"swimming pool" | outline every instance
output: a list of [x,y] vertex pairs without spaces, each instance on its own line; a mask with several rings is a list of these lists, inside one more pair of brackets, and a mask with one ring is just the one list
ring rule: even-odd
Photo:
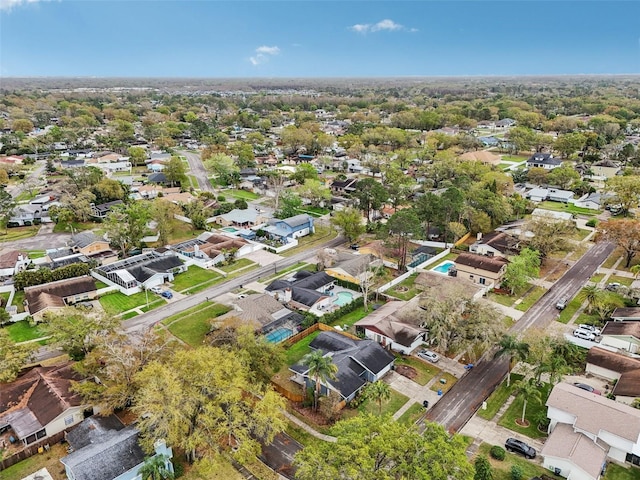
[[353,294],[349,292],[341,292],[337,293],[336,298],[333,302],[334,305],[343,306],[353,301]]
[[278,343],[292,336],[293,334],[293,330],[281,327],[277,329],[272,331],[265,335],[266,340],[271,343]]
[[238,232],[239,230],[233,227],[225,227],[220,230],[227,232],[232,233]]
[[455,265],[454,262],[448,260],[444,262],[443,262],[430,270],[441,274],[447,275],[450,269]]

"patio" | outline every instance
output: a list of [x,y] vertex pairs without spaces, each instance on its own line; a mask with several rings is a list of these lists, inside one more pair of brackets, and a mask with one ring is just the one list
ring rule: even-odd
[[308,311],[318,316],[322,316],[335,311],[361,297],[362,297],[362,293],[339,286],[332,283],[322,293],[328,295],[329,297],[318,302]]

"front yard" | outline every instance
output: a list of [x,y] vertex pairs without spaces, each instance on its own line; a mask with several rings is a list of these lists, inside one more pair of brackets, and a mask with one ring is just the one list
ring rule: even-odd
[[107,314],[112,315],[118,315],[132,309],[139,307],[147,308],[147,297],[150,310],[166,302],[160,298],[156,295],[150,292],[141,292],[128,296],[120,292],[115,292],[103,296],[99,298],[99,302]]
[[541,395],[541,401],[537,402],[536,400],[530,399],[527,404],[525,419],[529,424],[528,426],[522,426],[515,422],[521,420],[524,401],[523,395],[518,395],[498,422],[502,426],[531,438],[544,438],[548,433],[540,431],[537,427],[539,423],[535,420],[543,414],[546,414],[547,408],[545,404],[551,389],[550,384],[546,383],[539,388]]
[[32,237],[36,235],[39,230],[40,226],[29,226],[25,227],[19,227],[9,228],[4,231],[0,232],[0,242],[10,242],[24,239]]
[[507,452],[504,461],[499,461],[490,457],[489,452],[491,445],[483,442],[479,447],[478,454],[488,458],[492,468],[493,474],[493,480],[512,480],[511,467],[518,465],[522,470],[522,479],[529,479],[543,474],[548,475],[552,475],[549,471],[541,466],[521,456]]
[[491,394],[487,400],[487,406],[486,410],[480,409],[477,414],[480,417],[486,420],[492,420],[498,412],[501,407],[506,403],[514,389],[514,383],[522,379],[524,376],[517,374],[511,374],[510,386],[508,388],[506,378],[503,383],[499,385],[497,389]]
[[525,312],[545,294],[547,290],[542,287],[536,286],[526,294],[521,303],[515,306],[516,309]]
[[235,272],[237,270],[243,269],[243,274],[245,270],[248,271],[250,266],[255,266],[256,264],[250,260],[245,258],[241,258],[231,263],[233,264],[226,265],[222,267],[217,267],[218,269],[223,271],[227,273]]
[[396,359],[396,366],[405,365],[414,368],[417,374],[412,380],[421,385],[425,385],[438,374],[440,370],[432,364],[429,364],[416,358],[408,356],[407,357],[397,356]]
[[162,324],[166,326],[171,333],[178,338],[193,347],[201,345],[206,335],[210,330],[211,325],[210,320],[226,313],[230,310],[229,306],[213,303],[210,304],[206,303],[197,306],[173,316],[169,317],[162,321]]
[[208,285],[221,278],[221,275],[216,272],[191,265],[187,271],[176,275],[173,282],[172,287],[175,291],[180,292],[188,291],[194,292],[193,287],[195,287],[203,284]]

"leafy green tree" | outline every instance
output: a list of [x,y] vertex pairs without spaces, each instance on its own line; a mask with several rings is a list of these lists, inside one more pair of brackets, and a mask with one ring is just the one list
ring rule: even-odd
[[474,462],[475,472],[474,476],[474,480],[493,480],[493,473],[491,465],[487,457],[483,455],[479,455]]
[[16,204],[12,196],[9,193],[8,194],[3,186],[0,190],[0,224],[4,229],[6,234],[7,225],[11,217],[16,206]]
[[607,179],[606,184],[606,191],[615,194],[614,198],[610,200],[610,204],[620,204],[625,215],[629,212],[630,209],[637,206],[640,195],[640,176],[634,175],[628,176],[617,176]]
[[275,218],[284,219],[294,216],[299,214],[299,210],[302,206],[302,201],[298,195],[295,192],[287,191],[281,195],[280,204],[280,209],[274,213]]
[[230,156],[220,153],[216,153],[209,157],[205,161],[205,167],[217,177],[221,184],[228,185],[232,182],[233,176],[239,172],[238,167]]
[[398,270],[403,272],[406,268],[406,264],[408,252],[408,246],[411,238],[418,239],[422,232],[420,221],[416,212],[414,209],[403,209],[393,214],[389,219],[386,225],[390,236],[393,238],[398,251]]
[[[207,225],[206,221],[208,217],[205,208],[204,203],[199,199],[182,205],[182,208],[186,217],[188,217],[192,222],[192,227],[196,230],[202,230],[206,229]],[[227,211],[220,213],[227,213],[233,209],[232,204],[226,204],[230,206]]]
[[172,470],[167,467],[168,459],[165,455],[154,455],[154,456],[146,459],[142,467],[138,470],[137,474],[141,477],[141,480],[173,480],[175,476]]
[[[106,178],[102,178],[99,182],[92,187],[91,192],[94,196],[95,200],[98,204],[105,203],[117,200],[122,200],[126,197],[126,192],[123,184],[117,180]],[[88,192],[79,192],[86,197]]]
[[531,280],[538,277],[541,262],[540,257],[538,252],[528,248],[524,248],[519,254],[511,258],[509,263],[506,268],[503,283],[509,288],[512,296],[516,291],[520,291],[526,287]]
[[634,219],[610,219],[599,223],[597,228],[598,232],[598,240],[603,241],[611,241],[624,251],[625,267],[629,268],[633,259],[640,250],[640,220]]
[[308,163],[302,163],[296,166],[295,171],[290,178],[294,181],[299,184],[304,184],[308,180],[318,180],[318,174],[314,166]]
[[365,178],[365,179],[358,181],[356,191],[352,194],[358,201],[359,208],[364,214],[367,220],[367,224],[369,224],[371,220],[371,215],[374,211],[379,210],[388,198],[388,193],[381,184],[372,178]]
[[509,358],[510,365],[508,370],[507,381],[507,387],[510,387],[510,376],[512,364],[515,358],[518,358],[521,362],[527,359],[529,352],[529,346],[527,343],[519,341],[515,336],[504,334],[498,344],[499,349],[496,353],[496,357],[507,355]]
[[338,368],[333,362],[331,356],[324,356],[322,351],[317,350],[306,355],[302,360],[302,364],[308,366],[308,375],[314,380],[314,409],[317,410],[318,406],[318,401],[320,394],[322,383],[326,383],[330,380],[335,379]]
[[532,379],[525,380],[524,379],[519,381],[514,384],[516,389],[519,396],[522,396],[523,402],[523,406],[522,415],[520,420],[522,425],[526,425],[526,418],[525,420],[527,404],[529,400],[535,401],[541,403],[542,399],[540,389]]
[[186,171],[185,165],[181,158],[173,155],[167,163],[163,172],[170,183],[172,187],[176,184],[180,185],[187,180]]
[[586,142],[585,136],[582,133],[577,132],[573,133],[567,133],[558,136],[553,145],[554,150],[561,154],[562,157],[567,158],[583,148]]
[[3,365],[0,369],[0,384],[13,381],[17,376],[20,371],[32,358],[34,352],[39,345],[32,343],[17,345],[10,337],[8,331],[4,329],[0,329],[0,365]]
[[382,413],[382,402],[391,399],[391,390],[390,386],[386,383],[380,380],[368,384],[365,388],[362,394],[363,394],[365,398],[371,401],[375,401],[378,405],[378,414],[381,415]]
[[142,202],[131,202],[133,203],[115,206],[109,213],[104,223],[105,229],[110,242],[118,247],[125,258],[128,254],[131,248],[139,245],[141,240],[145,235],[147,231],[147,223],[151,217],[149,205]]
[[143,166],[145,163],[146,158],[147,160],[147,155],[145,149],[141,147],[133,146],[128,149],[128,154],[130,158],[131,164],[135,166]]
[[30,133],[34,128],[33,122],[28,119],[20,118],[22,119],[17,119],[12,122],[11,128],[13,132]]
[[568,244],[569,237],[575,233],[575,225],[571,220],[563,221],[550,217],[540,216],[538,217],[533,217],[525,223],[525,228],[522,229],[523,234],[521,240],[527,244],[528,248],[538,251],[541,258],[545,258],[550,254],[565,249]]
[[312,179],[306,179],[303,184],[297,188],[299,195],[309,200],[313,206],[319,206],[323,202],[328,202],[331,198],[331,190],[318,180]]
[[300,451],[295,458],[297,468],[296,477],[302,480],[332,480],[339,479],[362,480],[410,479],[421,480],[472,480],[475,470],[465,455],[466,443],[459,435],[450,436],[439,424],[427,423],[424,431],[421,435],[415,427],[407,427],[387,416],[365,414],[337,423],[331,432],[337,437],[337,443],[316,442]]
[[157,198],[152,202],[150,213],[151,217],[157,224],[157,231],[159,236],[158,240],[161,246],[169,244],[171,235],[172,235],[176,228],[176,222],[175,215],[179,215],[181,212],[178,206],[161,198]]
[[132,410],[141,417],[137,427],[142,431],[141,442],[143,448],[150,451],[155,441],[163,438],[169,444],[184,451],[189,462],[234,448],[238,461],[246,461],[260,452],[260,442],[270,443],[276,434],[284,430],[285,424],[281,411],[284,407],[284,400],[272,390],[265,390],[253,382],[245,366],[240,359],[221,349],[205,346],[194,349],[177,351],[164,362],[153,361],[134,377],[139,386]]
[[550,171],[547,176],[547,180],[550,184],[558,186],[563,189],[569,188],[573,184],[581,179],[581,176],[570,163],[565,162],[563,165]]
[[343,234],[349,242],[355,242],[365,231],[365,227],[362,222],[362,216],[358,210],[349,207],[343,210],[334,212],[330,222],[337,227]]

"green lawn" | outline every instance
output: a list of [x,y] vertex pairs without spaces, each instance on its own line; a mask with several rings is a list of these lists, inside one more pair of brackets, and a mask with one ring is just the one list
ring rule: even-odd
[[577,229],[575,235],[577,239],[581,241],[585,239],[588,235],[592,233],[592,231],[591,230],[581,229]]
[[559,202],[545,201],[538,204],[538,208],[549,210],[572,213],[572,214],[590,216],[594,216],[601,212],[585,208],[576,207],[571,204],[566,204]]
[[236,198],[243,199],[248,201],[253,200],[260,198],[259,195],[249,191],[232,189],[233,190],[225,190],[221,193],[226,196],[232,196]]
[[518,425],[515,421],[521,419],[524,400],[521,394],[517,396],[499,421],[499,425],[532,438],[542,438],[547,436],[546,432],[541,432],[537,427],[537,423],[533,420],[541,411],[546,413],[547,409],[545,405],[546,400],[550,391],[550,384],[547,383],[540,387],[541,397],[541,403],[534,400],[528,400],[527,405],[525,419],[529,421],[529,426],[525,427]]
[[505,155],[501,155],[501,159],[504,161],[516,162],[519,163],[527,160],[530,157],[524,156]]
[[[37,454],[22,461],[2,471],[2,480],[20,480],[33,473],[43,468],[47,468],[49,472],[55,480],[61,480],[66,478],[65,474],[58,473],[61,471],[61,465],[59,459],[68,454],[66,447],[61,444],[52,444],[50,450],[41,454]],[[64,468],[62,470],[64,473]]]
[[596,284],[601,282],[604,279],[605,275],[601,273],[602,274],[597,274],[592,276],[590,280],[592,282],[596,283]]
[[231,308],[224,305],[212,303],[198,306],[196,311],[192,311],[192,313],[187,313],[183,312],[175,316],[165,319],[162,323],[168,326],[169,331],[174,335],[180,339],[193,347],[201,345],[206,335],[210,329],[212,319],[228,312]]
[[536,302],[542,297],[547,290],[542,287],[536,286],[526,295],[521,303],[515,306],[516,309],[525,312]]
[[479,409],[477,415],[486,420],[492,420],[510,396],[514,388],[514,383],[524,377],[518,374],[511,374],[511,382],[508,388],[506,379],[487,399],[487,410]]
[[26,250],[27,255],[28,253],[29,258],[34,259],[42,258],[46,256],[46,251],[44,250]]
[[129,312],[121,316],[123,317],[120,317],[124,320],[125,320],[136,317],[138,314],[137,312],[133,311],[131,312]]
[[330,325],[348,326],[350,327],[357,322],[368,315],[373,312],[373,304],[370,302],[368,306],[368,311],[364,311],[364,305],[332,322]]
[[424,386],[435,376],[441,371],[435,366],[413,357],[404,357],[398,356],[396,359],[396,365],[405,365],[413,367],[417,371],[417,376],[412,380],[417,383]]
[[[440,371],[437,375],[438,381],[432,384],[430,388],[432,391],[436,391],[440,390],[445,393],[456,383],[457,379],[456,377],[446,372]],[[440,379],[445,379],[446,383],[444,384],[440,382]]]
[[216,272],[191,265],[187,271],[176,275],[173,282],[173,289],[179,292],[181,292],[194,286],[204,283],[211,282],[222,277]]
[[96,280],[96,288],[99,290],[108,286],[107,284],[99,280]]
[[486,443],[482,443],[477,454],[487,457],[492,467],[493,476],[493,480],[512,480],[511,471],[512,466],[517,465],[522,469],[523,474],[522,479],[528,479],[545,474],[552,477],[550,471],[537,464],[518,455],[507,452],[504,461],[498,461],[490,457],[489,452],[491,445]]
[[8,300],[10,296],[10,292],[0,292],[0,299],[2,299],[2,304],[1,302],[2,307],[6,307],[8,303]]
[[305,213],[317,218],[327,214],[331,211],[325,208],[309,206],[304,206],[296,210],[300,213]]
[[498,168],[502,170],[505,170],[512,167],[515,164],[511,163],[508,163],[502,162],[498,164]]
[[253,265],[257,265],[255,263],[245,258],[241,258],[229,265],[226,265],[222,267],[216,267],[225,272],[229,273],[240,269],[246,267]]
[[150,292],[140,292],[129,296],[125,295],[120,292],[114,292],[100,297],[99,302],[107,314],[112,315],[117,315],[137,307],[147,306],[147,295],[149,302],[149,307],[152,308],[165,302],[154,294]]
[[[603,264],[602,267],[605,268],[613,268],[614,265],[622,255],[622,253],[620,249],[616,249],[607,259]],[[624,260],[623,260],[620,265],[624,265]]]
[[288,420],[287,425],[285,432],[305,447],[309,446],[317,442],[321,441],[303,429],[292,422]]
[[634,280],[634,278],[623,277],[621,276],[613,275],[608,278],[608,283],[616,282],[628,287],[630,287]]
[[291,256],[302,251],[312,250],[313,248],[334,238],[338,233],[330,227],[317,226],[314,234],[305,236],[298,239],[299,245],[282,253],[281,256]]
[[74,232],[92,230],[97,228],[101,226],[101,223],[93,222],[72,222],[70,223],[58,223],[54,226],[53,231],[55,233],[68,233],[74,231]]
[[25,311],[24,306],[25,295],[23,290],[18,290],[20,291],[15,291],[14,296],[11,304],[17,307],[17,313],[21,313]]
[[371,401],[367,400],[360,404],[358,408],[359,412],[365,412],[377,415],[385,415],[387,414],[392,415],[400,409],[409,399],[408,397],[392,389],[390,399],[382,401],[381,408],[382,406],[381,413],[377,401]]
[[9,336],[14,342],[18,343],[42,337],[44,335],[37,326],[31,326],[28,321],[25,320],[13,323],[4,327],[9,334]]
[[290,366],[295,364],[299,362],[305,355],[311,352],[311,348],[310,350],[309,345],[319,334],[320,330],[313,332],[309,335],[286,349],[285,354],[285,361],[286,365]]
[[640,468],[631,466],[627,468],[621,466],[617,464],[611,462],[607,465],[607,469],[605,474],[602,478],[605,480],[640,480]]
[[40,227],[38,226],[29,226],[25,227],[16,227],[7,229],[4,231],[0,232],[0,242],[8,242],[20,240],[32,237],[36,235]]
[[562,323],[567,324],[583,303],[583,297],[579,294],[569,302],[566,307],[560,314],[558,321]]
[[412,425],[423,415],[425,411],[423,406],[419,403],[415,403],[399,417],[398,422],[407,425]]
[[283,269],[280,271],[274,274],[259,280],[260,283],[266,284],[277,278],[281,277],[290,272],[305,269],[310,269],[305,267],[311,267],[315,268],[314,266],[303,262],[299,262],[295,264]]
[[384,293],[395,297],[401,300],[408,301],[417,295],[420,291],[416,288],[414,284],[417,274],[415,274],[410,276]]
[[502,305],[510,307],[514,304],[518,297],[505,294],[489,293],[487,298],[491,301],[493,301]]

